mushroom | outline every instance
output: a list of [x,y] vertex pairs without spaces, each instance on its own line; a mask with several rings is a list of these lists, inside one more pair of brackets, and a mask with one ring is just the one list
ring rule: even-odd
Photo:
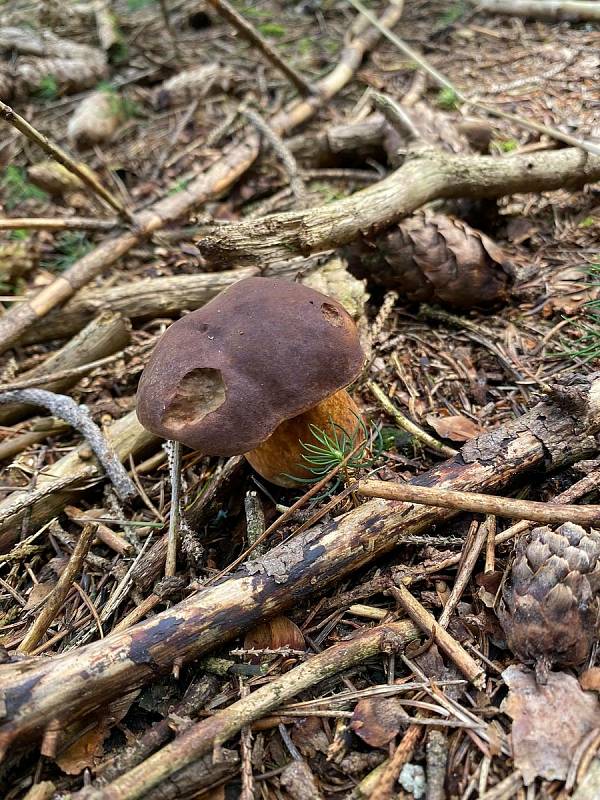
[[332,433],[332,425],[362,437],[360,410],[344,388],[360,374],[364,359],[355,323],[340,303],[303,285],[282,280],[252,277],[239,281],[198,310],[188,314],[169,327],[156,346],[140,379],[137,396],[137,415],[142,425],[157,435],[183,443],[207,456],[244,454],[253,468],[265,479],[282,487],[295,487],[312,474],[302,465],[303,443],[316,443],[310,426]]

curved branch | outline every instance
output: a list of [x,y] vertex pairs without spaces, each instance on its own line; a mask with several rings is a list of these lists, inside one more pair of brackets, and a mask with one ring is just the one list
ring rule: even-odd
[[340,246],[352,241],[360,233],[367,236],[373,234],[435,199],[465,197],[497,197],[515,193],[553,190],[567,186],[575,188],[600,179],[600,156],[591,155],[575,148],[503,157],[485,156],[454,156],[428,147],[414,152],[399,169],[381,181],[338,201],[306,210],[281,213],[216,229],[197,242],[203,256],[225,268],[232,264],[261,266],[297,255],[308,255]]

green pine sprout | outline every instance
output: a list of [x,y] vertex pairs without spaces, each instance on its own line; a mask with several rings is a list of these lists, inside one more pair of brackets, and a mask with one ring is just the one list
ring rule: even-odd
[[[310,472],[310,477],[302,478],[284,472],[283,476],[302,484],[314,484],[321,480],[336,467],[340,465],[349,454],[356,449],[356,451],[348,460],[343,469],[343,474],[338,473],[334,478],[332,486],[326,491],[322,497],[331,495],[356,472],[372,466],[384,448],[379,427],[374,427],[370,430],[362,419],[356,415],[357,424],[351,435],[330,417],[328,431],[311,424],[309,428],[312,435],[318,444],[300,441],[303,452],[298,467]],[[361,438],[363,443],[357,448]]]
[[[584,305],[584,310],[587,314],[587,319],[573,323],[578,331],[578,344],[575,348],[565,346],[556,354],[561,358],[577,358],[585,362],[600,359],[600,299],[589,300]],[[600,261],[590,265],[587,270],[591,286],[600,286]]]

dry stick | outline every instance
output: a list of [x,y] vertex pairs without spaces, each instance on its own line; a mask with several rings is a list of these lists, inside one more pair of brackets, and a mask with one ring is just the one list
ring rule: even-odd
[[264,266],[299,255],[322,252],[348,243],[365,230],[375,233],[434,199],[465,197],[496,197],[521,192],[546,191],[566,186],[575,187],[600,179],[600,157],[586,154],[574,148],[500,157],[473,155],[454,155],[425,146],[414,150],[400,168],[382,180],[341,200],[304,210],[280,213],[246,222],[238,222],[212,229],[196,242],[202,254],[220,267],[226,268],[233,263],[239,266]]
[[536,19],[578,21],[600,21],[600,2],[573,0],[472,0],[478,10],[514,16],[524,16]]
[[440,648],[455,664],[470,682],[479,689],[483,688],[485,684],[485,672],[480,666],[467,652],[445,629],[441,627],[430,613],[403,585],[399,584],[398,586],[392,586],[389,590],[401,606],[420,629],[427,633]]
[[47,373],[40,373],[38,377],[25,378],[22,380],[16,380],[6,384],[0,385],[0,392],[34,387],[38,387],[42,384],[53,384],[57,382],[87,374],[93,370],[111,363],[123,356],[125,351],[121,350],[111,355],[79,366]]
[[[115,262],[144,239],[206,201],[221,194],[238,180],[253,164],[258,154],[258,138],[253,131],[241,143],[234,145],[204,173],[192,181],[187,188],[172,196],[167,196],[136,216],[137,229],[107,240],[74,264],[50,285],[36,294],[32,299],[14,306],[0,318],[0,353],[8,349],[21,334]],[[380,34],[371,28],[353,39],[344,49],[337,66],[318,83],[319,94],[303,101],[294,102],[269,120],[271,127],[281,136],[312,117],[320,107],[333,97],[352,79],[366,52],[376,44]],[[382,18],[385,25],[393,27],[402,15],[402,5],[396,1],[388,6]]]
[[496,543],[495,539],[497,530],[496,517],[493,515],[487,515],[486,517],[485,526],[487,534],[485,557],[484,573],[490,573],[494,572],[495,566],[495,549]]
[[444,789],[448,757],[448,741],[446,736],[443,731],[432,729],[427,733],[426,756],[426,800],[445,800],[446,794]]
[[451,616],[457,605],[469,581],[478,558],[488,537],[487,524],[481,524],[478,528],[477,532],[467,553],[465,553],[456,576],[454,584],[449,596],[439,617],[438,624],[443,628],[447,627]]
[[83,563],[96,532],[96,524],[90,523],[83,528],[70,558],[56,585],[47,598],[42,609],[36,617],[34,622],[19,646],[18,651],[22,653],[29,653],[34,649],[46,632],[59,611],[70,590],[74,580],[81,570]]
[[170,441],[166,443],[171,483],[171,501],[168,532],[167,555],[165,565],[165,577],[175,576],[177,569],[177,556],[179,537],[180,515],[181,467],[182,459],[182,446],[180,442]]
[[104,468],[107,475],[113,484],[116,492],[121,500],[126,500],[135,496],[137,492],[135,486],[122,465],[115,456],[99,428],[93,421],[87,407],[77,404],[70,397],[39,389],[24,389],[0,393],[0,405],[16,402],[27,403],[45,408],[56,417],[63,420],[80,432],[84,437]]
[[[552,502],[556,504],[567,505],[593,491],[600,487],[600,470],[595,470],[574,484],[562,493],[556,496]],[[506,529],[495,536],[495,546],[504,543],[514,537],[523,533],[533,526],[529,520],[523,520]]]
[[118,219],[101,220],[79,217],[63,218],[49,218],[26,217],[22,218],[0,218],[0,230],[28,229],[37,230],[111,230],[120,224]]
[[197,723],[168,745],[131,771],[102,789],[85,789],[74,795],[74,800],[134,800],[143,796],[153,787],[204,754],[211,752],[239,732],[241,728],[268,714],[287,700],[297,695],[302,691],[356,664],[361,663],[378,654],[390,638],[399,648],[415,638],[416,630],[411,623],[404,621],[374,628],[359,634],[354,638],[336,644],[267,684],[209,718]]
[[288,174],[290,189],[301,207],[306,206],[307,196],[307,190],[299,174],[298,167],[296,160],[281,138],[272,129],[259,113],[253,109],[245,109],[244,114],[259,131],[269,143],[279,158]]
[[276,51],[270,44],[252,25],[231,6],[227,0],[208,0],[209,4],[238,31],[238,33],[260,51],[273,66],[286,76],[302,95],[309,96],[318,91],[286,61]]
[[0,462],[12,458],[27,448],[49,437],[68,430],[69,426],[60,420],[57,420],[51,417],[46,417],[38,420],[33,423],[30,429],[26,431],[6,439],[0,443]]
[[367,386],[372,393],[389,416],[393,418],[397,425],[426,446],[448,457],[456,455],[456,450],[440,442],[406,417],[390,400],[382,389],[372,381],[368,381]]
[[521,500],[472,492],[454,491],[404,483],[395,483],[373,480],[363,480],[358,483],[357,492],[365,496],[408,502],[479,513],[492,514],[503,517],[509,517],[552,524],[558,524],[569,521],[587,527],[600,523],[600,505],[565,506],[560,504]]
[[92,172],[84,169],[75,161],[59,146],[49,140],[9,106],[0,101],[0,117],[18,130],[29,139],[38,145],[47,154],[75,175],[97,195],[128,220],[132,221],[131,213],[119,200],[100,183]]
[[396,749],[392,757],[386,764],[376,785],[374,790],[370,796],[370,800],[388,800],[394,795],[394,786],[402,768],[411,758],[417,743],[424,730],[421,726],[413,724],[409,726]]
[[[0,707],[10,698],[0,722],[0,756],[20,739],[29,741],[54,718],[73,721],[116,696],[155,680],[158,673],[171,671],[174,659],[187,663],[232,639],[269,616],[274,616],[393,551],[402,541],[455,517],[455,511],[374,500],[281,544],[215,586],[206,587],[171,608],[123,633],[111,634],[101,641],[33,664],[24,675],[19,665],[0,665]],[[597,450],[595,435],[600,426],[600,378],[581,375],[562,377],[561,391],[575,389],[576,405],[559,405],[553,400],[539,404],[519,418],[466,443],[456,457],[417,477],[419,483],[462,489],[477,487],[491,490],[504,485],[525,472],[543,467],[555,469],[586,457]],[[122,459],[127,448],[135,449],[154,440],[130,415],[112,426],[110,431]],[[62,475],[82,469],[76,452],[51,466],[53,474]],[[60,504],[33,506],[29,511],[38,526],[66,502],[59,496]],[[15,533],[13,527],[0,529],[0,544]]]
[[451,90],[459,100],[487,113],[500,118],[508,120],[526,129],[544,134],[556,140],[581,149],[596,156],[600,155],[600,146],[588,141],[582,140],[564,133],[553,127],[547,126],[511,113],[505,112],[469,97],[456,87],[447,77],[431,66],[427,60],[393,33],[368,10],[364,6],[360,0],[348,0],[365,18],[402,52],[428,74],[438,85]]

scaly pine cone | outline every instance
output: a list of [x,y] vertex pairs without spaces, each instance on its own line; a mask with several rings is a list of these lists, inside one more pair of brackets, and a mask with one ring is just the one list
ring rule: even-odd
[[593,530],[587,532],[580,526],[566,522],[555,531],[547,527],[537,528],[519,541],[510,576],[503,589],[503,599],[499,611],[499,617],[510,648],[523,663],[535,663],[538,682],[543,684],[548,670],[552,665],[574,666],[585,660],[591,648],[598,626],[598,591],[600,587],[600,533]]
[[415,214],[371,239],[362,237],[343,249],[350,271],[359,278],[366,278],[388,289],[395,289],[404,297],[413,302],[441,302],[459,308],[468,308],[489,305],[505,298],[512,279],[511,265],[502,249],[486,236],[458,219],[441,214],[421,213]]

